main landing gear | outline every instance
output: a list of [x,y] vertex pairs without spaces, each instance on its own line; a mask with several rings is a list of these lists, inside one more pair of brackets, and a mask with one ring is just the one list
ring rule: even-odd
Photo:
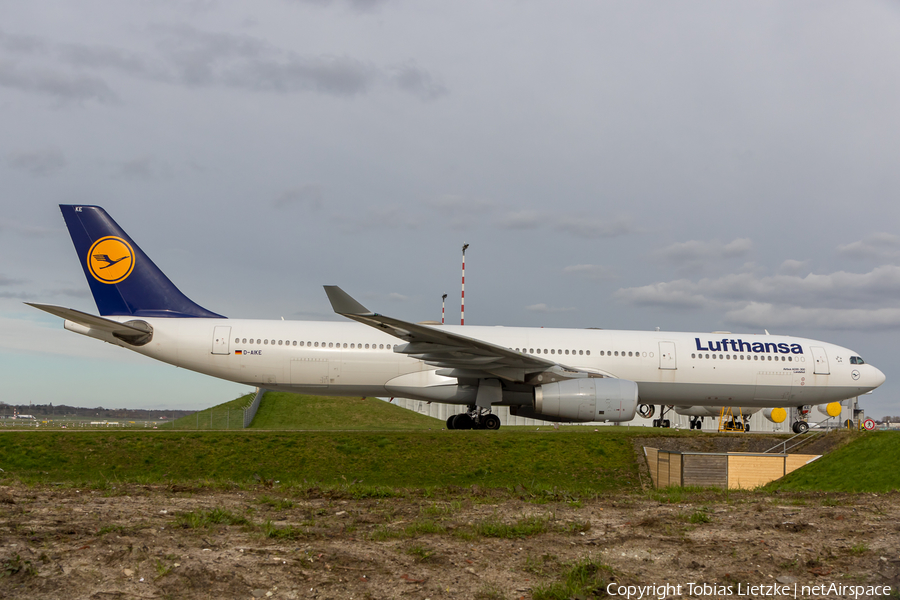
[[[660,418],[652,420],[652,427],[669,428],[671,427],[671,423],[669,419],[665,418],[666,413],[673,408],[670,406],[660,405]],[[645,409],[641,412],[648,413],[646,418],[652,417],[655,412],[655,407],[651,405],[642,405],[643,406],[648,406],[649,410]]]
[[703,418],[702,416],[700,417],[692,417],[690,420],[690,429],[702,430]]
[[450,416],[446,422],[447,430],[474,429],[479,429],[498,430],[501,425],[500,419],[495,415],[480,408],[475,405],[470,405],[466,413],[462,413]]

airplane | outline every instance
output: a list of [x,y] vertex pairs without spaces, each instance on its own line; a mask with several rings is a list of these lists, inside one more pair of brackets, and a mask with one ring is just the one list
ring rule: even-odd
[[[734,405],[755,408],[775,408],[836,402],[871,391],[885,382],[885,375],[850,349],[820,341],[779,335],[599,330],[437,325],[409,322],[372,312],[337,286],[323,286],[334,311],[350,321],[330,322],[230,319],[201,307],[182,293],[101,206],[59,205],[100,315],[52,305],[26,303],[64,319],[64,328],[173,365],[238,383],[278,391],[336,396],[390,396],[465,406],[467,410],[447,420],[447,429],[498,429],[501,423],[491,407],[507,405],[513,415],[558,422],[625,422],[657,405],[702,406]],[[108,256],[129,256],[131,260],[108,264]]]

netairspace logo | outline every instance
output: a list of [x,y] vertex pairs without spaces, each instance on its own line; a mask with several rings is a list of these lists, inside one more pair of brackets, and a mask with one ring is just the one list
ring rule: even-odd
[[728,596],[757,598],[764,597],[788,597],[793,598],[815,596],[843,596],[855,599],[888,596],[892,591],[891,586],[873,586],[828,584],[812,585],[781,585],[777,584],[755,585],[743,583],[725,585],[719,584],[698,583],[650,585],[643,586],[635,585],[626,585],[613,582],[607,585],[606,591],[609,596],[617,596],[630,600],[655,599],[662,600],[669,596],[714,597],[724,597]]

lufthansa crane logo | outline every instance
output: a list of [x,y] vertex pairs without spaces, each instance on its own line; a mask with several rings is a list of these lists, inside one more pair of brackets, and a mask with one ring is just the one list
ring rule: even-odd
[[126,279],[131,273],[134,267],[134,253],[132,247],[124,239],[113,236],[107,236],[96,241],[90,248],[87,258],[87,266],[92,276],[100,282],[108,284],[116,284]]

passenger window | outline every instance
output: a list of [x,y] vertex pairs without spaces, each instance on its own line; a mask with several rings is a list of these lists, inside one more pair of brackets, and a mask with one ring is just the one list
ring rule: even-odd
[[579,350],[579,355],[583,355],[583,350]]
[[247,339],[245,338],[243,338],[243,342],[241,343],[247,343]]
[[264,344],[267,345],[268,345],[269,340],[267,338],[265,341],[264,339]]
[[295,346],[297,346],[298,342],[297,341],[293,341],[292,345]]
[[278,340],[278,345],[283,345],[283,341],[282,340]]
[[587,350],[586,353],[586,355],[590,355],[590,350]]

